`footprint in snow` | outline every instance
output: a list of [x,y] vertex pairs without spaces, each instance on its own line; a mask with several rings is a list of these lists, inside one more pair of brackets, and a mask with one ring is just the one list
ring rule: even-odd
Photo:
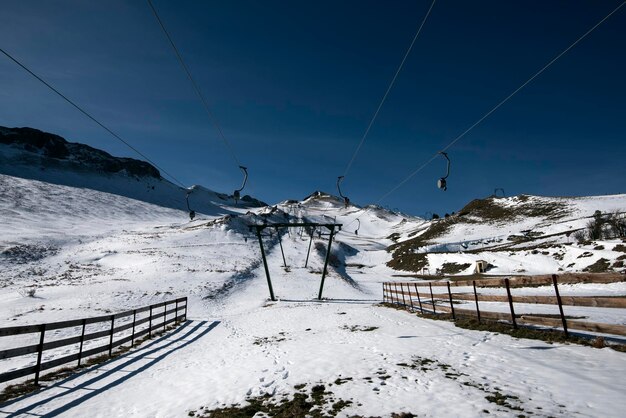
[[262,385],[261,386],[266,388],[274,384],[276,382],[273,380],[267,383],[265,383]]

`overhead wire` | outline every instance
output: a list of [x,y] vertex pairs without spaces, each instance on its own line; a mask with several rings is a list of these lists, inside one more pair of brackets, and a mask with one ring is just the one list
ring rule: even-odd
[[225,145],[231,156],[237,165],[241,167],[242,165],[236,155],[232,146],[225,136],[221,127],[217,119],[211,111],[209,106],[199,86],[192,75],[180,52],[166,28],[151,0],[146,0],[167,39],[175,53],[176,56],[193,87],[202,104],[203,107],[211,123],[215,128],[219,136]]
[[27,67],[27,66],[14,57],[0,46],[0,51],[11,60],[32,76],[43,84],[71,105],[106,131],[115,138],[124,144],[155,167],[161,172],[168,176],[183,188],[187,188],[184,184],[171,174],[158,165],[143,153],[105,125],[65,95]]
[[[352,166],[359,152],[368,136],[371,129],[380,112],[402,69],[429,16],[437,0],[433,0],[430,6],[420,24],[394,75],[369,122],[366,129],[350,159],[344,171],[343,175],[338,177],[337,183],[337,187],[342,198],[344,198],[347,207],[349,200],[341,192],[339,185],[342,180],[346,177]],[[327,206],[321,215],[324,215],[331,207]]]
[[376,110],[370,120],[368,125],[347,166],[342,177],[346,177],[352,166],[370,131],[379,113],[387,98],[411,51],[423,28],[437,0],[433,0],[429,8],[417,30],[405,54],[392,79]]
[[[542,73],[584,39],[626,4],[626,0],[620,4],[607,15],[577,39],[565,49],[551,60],[527,80],[511,93],[507,96],[448,144],[444,148],[437,152],[429,159],[421,165],[395,186],[376,201],[375,205],[377,205],[401,187],[433,161],[437,158],[440,152],[445,152],[497,110]],[[368,208],[356,218],[347,224],[347,226],[353,223],[366,213],[370,209]]]

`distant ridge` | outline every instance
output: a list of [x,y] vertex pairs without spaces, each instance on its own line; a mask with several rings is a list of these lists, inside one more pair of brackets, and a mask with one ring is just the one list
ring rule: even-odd
[[0,126],[0,174],[41,181],[54,184],[85,188],[119,195],[165,207],[187,211],[187,193],[190,206],[195,212],[209,215],[226,214],[232,213],[227,207],[240,207],[247,208],[267,206],[264,202],[247,195],[243,196],[236,204],[231,195],[216,192],[201,186],[195,185],[188,188],[179,187],[162,177],[158,169],[148,162],[131,158],[115,157],[106,152],[84,144],[69,142],[58,135],[27,127],[11,128]]
[[107,173],[119,173],[124,172],[132,176],[161,178],[159,170],[147,162],[131,158],[114,157],[106,152],[81,143],[70,143],[60,136],[35,129],[26,127],[20,128],[9,128],[0,126],[0,143],[8,145],[16,149],[20,149],[28,153],[35,154],[51,159],[57,160],[60,165],[64,163],[74,168],[79,167]]

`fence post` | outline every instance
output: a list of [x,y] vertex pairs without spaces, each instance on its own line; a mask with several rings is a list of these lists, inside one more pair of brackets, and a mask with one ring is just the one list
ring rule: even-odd
[[432,284],[429,282],[430,293],[431,297],[432,306],[433,310],[433,314],[436,314],[436,309],[434,299],[432,288]]
[[178,324],[178,320],[179,316],[178,312],[179,310],[179,299],[176,299],[175,312],[175,325]]
[[391,283],[387,283],[388,292],[389,292],[390,303],[393,304],[394,304],[394,295],[392,291]]
[[402,296],[403,306],[406,307],[406,302],[404,292],[403,283],[400,283],[401,291]]
[[131,344],[131,348],[134,344],[135,334],[136,314],[136,310],[137,309],[133,310],[133,323],[132,327]]
[[38,349],[38,354],[36,367],[35,378],[35,385],[38,385],[39,381],[39,377],[41,369],[42,356],[43,350],[44,340],[45,334],[46,324],[42,324],[44,325],[41,325],[41,331],[39,344]]
[[411,294],[410,287],[409,283],[407,283],[407,287],[408,295],[410,303],[411,311],[412,313],[414,310],[414,306]]
[[562,302],[558,288],[557,281],[557,276],[553,274],[552,279],[555,290],[558,305],[563,326],[565,336],[568,337],[568,331],[566,318],[565,318],[563,309],[562,304]]
[[479,306],[476,288],[476,284],[474,279],[473,282],[473,287],[475,299],[476,308],[479,325],[481,322],[481,320]]
[[421,300],[419,293],[417,284],[415,282],[414,285],[416,292],[418,300],[420,311],[421,314],[423,314],[423,310]]
[[78,362],[78,366],[79,368],[81,364],[83,347],[85,331],[86,327],[86,319],[83,319],[82,322],[82,328],[80,341],[79,352]]
[[152,330],[152,323],[153,311],[153,307],[151,304],[150,308],[149,319],[149,338],[153,337],[152,336],[151,332]]
[[166,323],[167,307],[167,303],[169,302],[165,302],[164,308],[163,331],[164,333],[166,329]]
[[397,283],[394,283],[395,295],[398,306],[400,304],[399,300],[398,291]]
[[448,280],[447,285],[447,286],[449,297],[449,299],[451,310],[453,320],[456,320],[455,314],[452,297],[451,294],[450,286],[450,282]]
[[513,304],[513,300],[511,295],[510,288],[509,280],[510,279],[506,278],[504,280],[506,288],[509,305],[510,306],[511,318],[513,325],[514,328],[517,329],[517,326]]
[[186,297],[184,298],[185,302],[184,312],[184,316],[183,320],[186,321],[187,319],[187,312],[188,302],[188,298]]
[[111,326],[110,333],[109,352],[109,357],[113,356],[112,355],[113,343],[114,327],[114,323],[115,315],[111,315]]

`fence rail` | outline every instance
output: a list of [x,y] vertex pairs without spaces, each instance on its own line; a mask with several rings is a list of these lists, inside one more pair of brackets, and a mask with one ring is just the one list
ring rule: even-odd
[[[88,357],[108,351],[110,357],[113,349],[129,342],[132,346],[135,340],[146,335],[151,336],[154,330],[165,329],[167,325],[186,320],[187,312],[187,298],[183,297],[115,314],[42,324],[0,328],[0,337],[6,337],[39,333],[39,343],[0,351],[0,360],[4,360],[27,355],[37,353],[36,364],[0,374],[0,383],[35,374],[35,384],[38,384],[41,372],[75,361],[79,367],[82,360]],[[78,352],[43,361],[43,353],[48,350],[69,346],[79,344]],[[46,332],[77,327],[81,327],[81,334],[46,342]],[[108,337],[108,343],[91,348],[83,350],[85,342]],[[86,333],[86,325],[99,324],[111,324],[104,329],[93,332]],[[116,326],[116,320],[130,317],[133,319]],[[131,330],[130,334],[116,340],[115,335]],[[148,327],[141,327],[147,323]]]
[[[510,321],[515,328],[518,324],[531,325],[538,325],[562,328],[565,334],[571,329],[626,336],[626,325],[603,323],[569,319],[564,314],[563,306],[580,306],[596,308],[609,308],[626,309],[626,296],[560,296],[558,284],[589,282],[588,278],[569,278],[560,282],[556,275],[541,277],[528,277],[463,281],[411,282],[383,282],[383,300],[413,310],[434,314],[442,313],[451,315],[454,320],[459,316],[476,317],[480,323],[481,319]],[[555,318],[548,314],[515,314],[515,303],[559,306],[559,315]],[[511,287],[550,285],[554,288],[554,295],[511,295]],[[482,308],[478,302],[500,302],[508,304],[509,313],[492,311]],[[479,288],[505,288],[505,295],[485,294],[478,293]],[[465,293],[451,291],[451,287],[471,287],[472,291]],[[454,307],[459,303],[474,302],[475,309]],[[605,279],[601,282],[625,281],[622,277],[621,280]],[[441,293],[441,287],[447,288],[447,293]]]

